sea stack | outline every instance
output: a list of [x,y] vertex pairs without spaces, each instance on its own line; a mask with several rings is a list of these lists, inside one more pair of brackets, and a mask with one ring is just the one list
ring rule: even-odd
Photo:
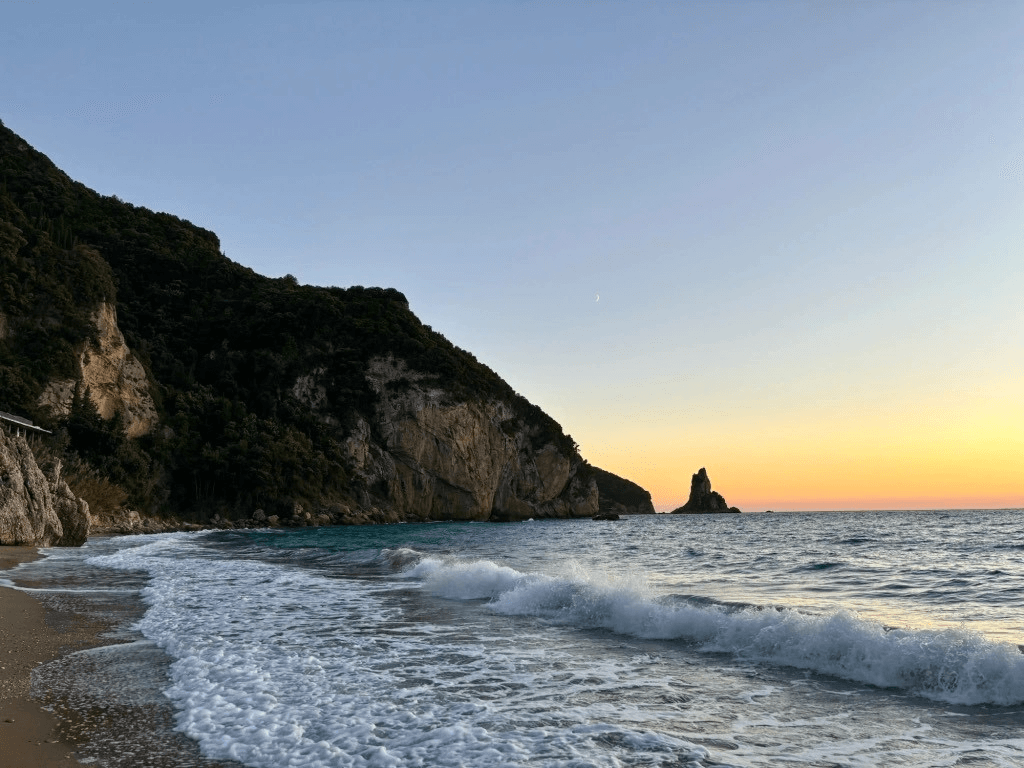
[[673,510],[672,514],[703,513],[714,513],[723,512],[740,513],[739,509],[735,507],[729,507],[722,495],[713,490],[705,468],[702,468],[692,476],[690,496],[687,502],[683,506]]

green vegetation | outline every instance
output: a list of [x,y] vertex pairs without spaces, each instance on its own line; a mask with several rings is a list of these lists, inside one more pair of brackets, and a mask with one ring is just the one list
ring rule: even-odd
[[[23,414],[56,431],[61,459],[82,477],[115,485],[105,498],[119,498],[147,512],[172,511],[196,516],[249,514],[256,508],[283,513],[295,503],[316,504],[353,497],[358,490],[339,448],[357,414],[370,414],[376,400],[363,375],[370,358],[391,354],[439,381],[456,400],[500,398],[513,402],[516,422],[527,425],[537,446],[553,440],[567,452],[576,446],[550,417],[511,390],[493,371],[415,318],[402,294],[395,289],[300,286],[293,276],[276,279],[261,276],[223,256],[216,235],[178,218],[100,195],[69,178],[0,122],[0,409]],[[161,425],[152,435],[129,441],[117,419],[103,421],[80,392],[70,414],[57,422],[37,404],[46,382],[75,377],[77,356],[96,332],[92,317],[102,301],[116,303],[119,325],[129,346],[151,375]],[[292,394],[297,378],[314,370],[328,397],[315,411]]]

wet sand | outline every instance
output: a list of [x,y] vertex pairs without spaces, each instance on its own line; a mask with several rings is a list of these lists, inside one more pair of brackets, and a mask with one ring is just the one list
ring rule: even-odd
[[[35,667],[77,649],[104,644],[98,638],[103,626],[79,620],[73,615],[49,610],[29,594],[0,586],[0,768],[71,768],[83,765],[74,758],[75,745],[61,741],[58,720],[31,697],[31,674]],[[0,570],[8,570],[19,563],[39,558],[38,550],[33,547],[6,547],[0,547]]]

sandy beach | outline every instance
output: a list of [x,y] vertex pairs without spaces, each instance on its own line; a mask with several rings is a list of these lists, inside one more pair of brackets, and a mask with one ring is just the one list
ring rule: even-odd
[[[0,768],[65,768],[82,765],[73,756],[75,745],[62,740],[59,721],[31,698],[31,674],[34,667],[77,649],[100,644],[98,634],[104,627],[81,622],[74,615],[51,611],[27,593],[0,586]],[[32,547],[1,547],[0,552],[0,570],[6,570],[20,563],[39,557],[38,550]]]

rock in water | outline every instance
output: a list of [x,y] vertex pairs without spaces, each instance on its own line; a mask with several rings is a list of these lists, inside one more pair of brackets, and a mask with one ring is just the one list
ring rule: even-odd
[[73,495],[67,484],[59,476],[59,467],[55,470],[53,480],[49,481],[38,467],[34,456],[25,439],[0,432],[0,545],[47,546],[79,546],[86,540],[89,524],[87,503]]
[[692,476],[690,496],[685,505],[673,511],[673,514],[684,513],[731,512],[740,512],[736,507],[729,507],[722,495],[712,490],[710,481],[707,475],[706,469],[702,467],[699,471]]

